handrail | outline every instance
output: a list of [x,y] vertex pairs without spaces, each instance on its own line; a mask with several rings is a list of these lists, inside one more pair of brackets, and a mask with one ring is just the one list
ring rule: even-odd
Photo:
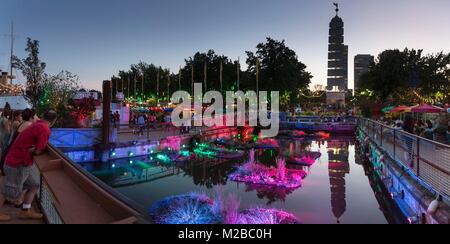
[[72,161],[69,157],[56,148],[51,145],[49,145],[49,149],[50,148],[60,156],[72,166],[74,167],[81,173],[90,180],[109,194],[113,196],[120,201],[124,203],[131,208],[144,216],[146,216],[145,211],[141,208],[134,202],[128,198],[121,194],[120,194],[112,188],[105,183],[86,171],[86,170],[77,164]]
[[[426,138],[418,136],[402,130],[401,132],[411,137],[420,139],[420,140],[429,142],[430,143],[435,144],[441,147],[445,147],[449,149],[450,151],[450,145],[444,144],[436,141],[430,140]],[[380,126],[387,128],[387,129],[396,130],[398,131],[398,129],[394,129],[396,128],[384,124],[377,121],[376,121],[369,119],[362,119],[365,120],[369,121],[372,123],[377,124]]]
[[[45,154],[36,158],[37,165],[40,170],[42,183],[39,198],[44,213],[50,223],[79,222],[83,220],[77,220],[77,215],[66,215],[71,212],[66,212],[63,205],[58,196],[65,200],[69,205],[73,202],[70,198],[78,195],[61,194],[68,189],[76,194],[85,194],[85,198],[81,195],[79,195],[81,202],[85,202],[84,208],[92,207],[92,211],[103,204],[108,207],[104,209],[104,213],[99,212],[98,222],[103,222],[110,218],[114,219],[119,223],[130,223],[131,218],[137,219],[133,223],[149,223],[151,222],[143,210],[130,200],[117,192],[73,162],[65,155],[51,145],[49,145]],[[70,187],[72,183],[67,182],[67,189],[59,187],[54,184],[62,179],[68,179],[64,177],[69,177],[75,185]],[[89,222],[97,222],[96,217],[91,216]],[[128,219],[121,220],[124,216]],[[105,218],[109,213],[110,217]],[[50,184],[53,180],[53,186]],[[121,210],[117,212],[114,210]]]
[[[421,137],[389,126],[379,122],[368,119],[360,118],[358,122],[358,127],[376,144],[397,162],[410,169],[410,173],[416,177],[426,185],[431,187],[435,192],[446,196],[450,196],[450,188],[448,183],[450,180],[450,173],[448,161],[450,158],[450,145],[448,145]],[[393,133],[385,133],[389,131]]]

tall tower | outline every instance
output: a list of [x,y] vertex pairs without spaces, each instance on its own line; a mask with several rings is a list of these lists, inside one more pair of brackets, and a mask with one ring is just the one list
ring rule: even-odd
[[343,20],[339,16],[339,8],[337,3],[335,3],[336,9],[336,16],[330,21],[329,38],[328,61],[328,73],[327,90],[331,90],[348,91],[348,46],[344,44],[344,24]]

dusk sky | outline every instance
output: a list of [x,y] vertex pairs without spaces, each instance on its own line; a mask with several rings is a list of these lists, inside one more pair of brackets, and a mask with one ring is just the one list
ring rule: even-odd
[[[313,74],[313,84],[326,84],[328,36],[328,23],[334,15],[333,1],[321,0],[181,0],[0,0],[0,69],[7,69],[9,65],[9,40],[7,36],[10,30],[10,22],[14,21],[17,35],[15,53],[23,58],[26,38],[30,37],[41,41],[41,59],[47,63],[47,73],[56,73],[62,70],[68,70],[80,76],[83,87],[100,89],[102,80],[108,79],[122,69],[127,69],[131,64],[143,61],[167,67],[176,72],[185,59],[198,51],[205,51],[212,49],[233,59],[240,57],[245,64],[245,51],[249,50],[253,51],[257,43],[264,41],[269,36],[278,39],[285,39],[288,46],[295,50],[301,61],[307,65],[307,70]],[[442,51],[450,52],[450,0],[340,0],[340,15],[345,23],[345,42],[349,47],[349,71],[350,87],[353,88],[353,57],[357,54],[371,54],[377,56],[382,50],[405,47],[423,49],[428,53]]]

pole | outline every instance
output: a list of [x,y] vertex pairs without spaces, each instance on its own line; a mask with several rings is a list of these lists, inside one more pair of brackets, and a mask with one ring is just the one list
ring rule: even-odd
[[178,77],[178,82],[180,92],[181,90],[181,74],[182,70],[180,66]]
[[143,100],[144,98],[144,93],[145,95],[144,90],[144,82],[145,76],[144,78],[145,74],[143,72],[142,81],[142,85],[141,96]]
[[194,78],[195,80],[194,75],[194,66],[192,63],[191,70],[191,93],[193,97],[194,91]]
[[260,69],[259,59],[257,59],[256,64],[256,89],[258,98],[259,100],[259,67]]
[[11,22],[11,47],[10,64],[10,83],[13,84],[13,64],[14,48],[14,22]]
[[221,60],[220,69],[220,87],[222,93],[223,91],[223,60]]
[[208,91],[207,86],[207,64],[205,61],[204,66],[204,79],[205,89],[206,93]]
[[137,81],[136,76],[135,74],[134,81],[134,97],[136,100],[137,94]]
[[109,146],[110,142],[110,123],[111,119],[110,115],[111,105],[111,91],[112,93],[111,81],[107,80],[103,81],[103,119],[102,140],[103,146]]
[[160,71],[161,67],[158,68],[157,77],[157,102],[159,105],[159,93],[160,77]]
[[240,57],[238,57],[237,70],[237,89],[239,92],[240,88]]
[[130,77],[131,76],[127,75],[127,79],[128,77],[127,82],[127,97],[130,97]]
[[167,90],[168,102],[170,102],[170,88],[171,82],[170,77],[170,73],[168,73],[167,76]]

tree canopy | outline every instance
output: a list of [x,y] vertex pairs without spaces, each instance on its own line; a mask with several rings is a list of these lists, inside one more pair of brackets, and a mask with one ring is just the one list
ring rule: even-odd
[[397,49],[393,50],[387,50],[379,54],[375,63],[370,67],[368,72],[361,77],[361,91],[367,90],[371,91],[376,99],[380,101],[390,101],[393,103],[419,103],[423,102],[432,103],[449,103],[450,85],[450,54],[443,53],[424,55],[422,50],[406,49],[402,51]]
[[[279,91],[282,96],[285,103],[294,104],[298,99],[298,93],[303,89],[307,89],[311,81],[312,75],[306,71],[306,65],[299,61],[296,53],[286,45],[284,41],[278,41],[271,38],[267,38],[266,42],[257,45],[255,53],[248,51],[246,62],[248,65],[248,70],[242,70],[238,60],[233,60],[224,55],[218,55],[213,49],[206,52],[197,52],[192,56],[185,59],[184,64],[179,70],[174,71],[151,64],[143,62],[130,66],[129,71],[119,71],[117,82],[113,82],[113,92],[115,92],[115,86],[128,97],[138,96],[143,98],[156,97],[158,88],[157,79],[159,69],[159,94],[161,98],[168,98],[169,93],[181,89],[192,93],[192,80],[197,83],[203,83],[204,90],[229,91],[238,89],[238,78],[239,80],[239,89],[244,91],[251,90],[256,90],[256,63],[260,61],[259,84],[260,91]],[[142,77],[144,73],[144,92],[142,92]],[[206,73],[206,83],[204,82]]]
[[43,79],[45,73],[46,63],[42,62],[39,57],[39,41],[28,38],[27,41],[27,46],[25,50],[28,54],[27,58],[21,59],[13,55],[12,62],[12,66],[17,69],[21,70],[23,74],[26,79],[26,97],[33,107],[37,107],[40,96],[39,91],[39,87]]

